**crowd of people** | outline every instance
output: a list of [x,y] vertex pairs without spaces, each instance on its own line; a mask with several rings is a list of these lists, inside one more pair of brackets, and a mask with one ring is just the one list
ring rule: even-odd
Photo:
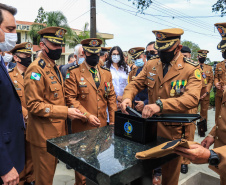
[[[28,42],[21,43],[16,45],[17,39],[15,19],[16,8],[0,3],[0,112],[0,184],[8,185],[23,184],[49,185],[53,184],[53,179],[58,159],[47,152],[46,140],[71,133],[75,133],[115,124],[115,111],[119,110],[127,114],[125,107],[129,106],[142,113],[142,118],[147,118],[159,113],[197,113],[199,103],[201,107],[201,119],[198,126],[200,136],[205,137],[210,91],[214,82],[217,89],[216,102],[216,125],[200,145],[191,145],[190,148],[176,147],[175,152],[182,156],[174,159],[154,170],[153,184],[177,185],[180,172],[187,173],[189,161],[199,164],[209,163],[211,168],[220,175],[222,185],[226,184],[225,174],[226,168],[225,124],[226,118],[224,113],[226,96],[224,91],[226,82],[225,74],[226,50],[226,23],[219,23],[215,24],[223,40],[217,46],[222,53],[224,60],[217,64],[214,77],[212,67],[204,63],[207,57],[208,50],[198,50],[197,62],[191,60],[191,50],[187,47],[180,44],[181,37],[185,31],[179,28],[173,28],[153,31],[156,37],[156,41],[149,42],[146,47],[135,47],[123,52],[119,46],[109,47],[101,47],[103,40],[96,38],[83,39],[74,49],[74,53],[70,54],[68,58],[68,63],[62,66],[57,66],[56,62],[61,56],[64,43],[64,36],[67,31],[60,27],[47,27],[39,31],[40,41],[36,59],[32,63],[32,43]],[[190,141],[194,140],[195,127],[193,123],[158,123],[158,135],[171,140],[184,139]],[[75,170],[76,185],[86,185],[86,178]],[[214,142],[214,150],[208,149]]]

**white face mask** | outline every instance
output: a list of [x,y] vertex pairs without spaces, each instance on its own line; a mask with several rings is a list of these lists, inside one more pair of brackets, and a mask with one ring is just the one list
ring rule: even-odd
[[13,56],[7,53],[5,53],[5,55],[3,57],[4,62],[8,63],[12,61]]
[[112,55],[112,57],[111,57],[113,62],[116,63],[118,63],[120,60],[120,55]]
[[9,51],[15,47],[17,40],[17,34],[15,33],[5,33],[5,41],[0,43],[0,49],[2,52]]

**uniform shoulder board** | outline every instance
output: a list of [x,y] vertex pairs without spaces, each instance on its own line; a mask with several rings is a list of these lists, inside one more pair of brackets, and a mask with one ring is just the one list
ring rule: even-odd
[[42,59],[40,59],[38,63],[41,68],[44,69],[46,64],[44,60]]
[[159,56],[157,55],[153,56],[148,60],[153,60],[159,58]]
[[74,65],[70,67],[69,66],[68,70],[71,70],[79,67],[79,65]]
[[110,72],[110,69],[103,66],[101,66],[101,68],[106,70]]
[[185,57],[184,58],[184,62],[188,63],[196,67],[200,64],[199,63],[195,61],[189,59]]
[[15,68],[10,68],[12,69],[8,69],[8,73],[12,72],[14,69]]

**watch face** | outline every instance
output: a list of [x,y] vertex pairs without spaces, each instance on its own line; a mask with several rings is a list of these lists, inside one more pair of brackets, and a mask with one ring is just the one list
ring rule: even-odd
[[219,159],[217,158],[214,158],[210,159],[210,160],[209,164],[215,166],[217,166],[219,163]]

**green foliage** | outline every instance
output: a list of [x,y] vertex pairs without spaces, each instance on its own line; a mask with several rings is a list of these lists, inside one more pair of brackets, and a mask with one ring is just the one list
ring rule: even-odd
[[218,0],[212,7],[212,11],[215,12],[221,12],[221,16],[223,17],[226,13],[226,0]]
[[197,61],[197,58],[198,50],[200,50],[200,46],[199,48],[198,44],[196,44],[190,41],[185,40],[180,43],[184,46],[185,46],[189,47],[192,53],[191,54],[191,59],[195,61]]
[[44,7],[40,7],[38,11],[38,14],[34,22],[37,23],[47,23],[45,22],[46,18],[46,14],[43,8]]
[[149,8],[150,4],[151,6],[152,1],[150,0],[130,0],[128,1],[132,1],[133,5],[135,5],[137,7],[138,11],[138,12],[143,13],[144,10],[148,8]]
[[211,106],[215,106],[215,94],[213,90],[210,92],[210,104]]

